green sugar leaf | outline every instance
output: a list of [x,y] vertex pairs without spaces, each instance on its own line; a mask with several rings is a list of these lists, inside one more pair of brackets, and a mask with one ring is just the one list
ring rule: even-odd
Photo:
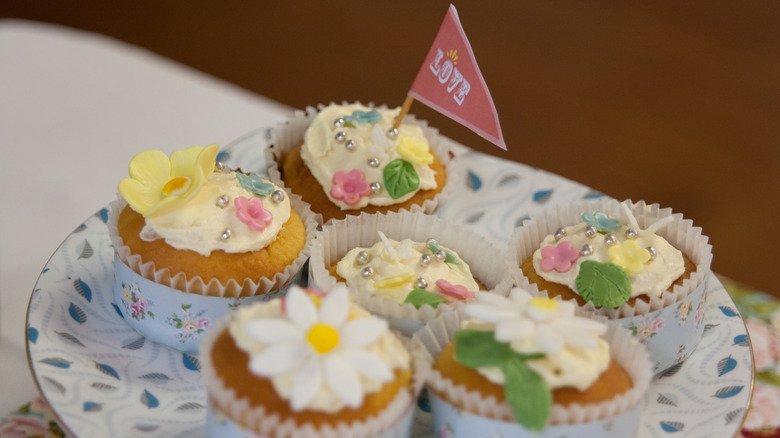
[[436,308],[440,304],[446,302],[446,299],[439,295],[434,293],[432,293],[420,288],[414,288],[407,296],[404,303],[411,303],[418,309],[423,305],[427,304],[434,308]]
[[417,173],[411,163],[399,158],[394,160],[387,164],[383,171],[383,179],[385,187],[389,194],[393,199],[397,199],[418,189],[420,181]]
[[484,367],[499,366],[510,357],[518,354],[510,349],[508,344],[495,340],[493,331],[471,330],[466,329],[455,332],[455,358],[457,362],[466,367],[475,368]]
[[[455,254],[450,251],[445,249],[446,258],[443,262],[457,265],[461,265],[462,263]],[[434,254],[443,249],[435,242],[432,241],[427,243],[428,249]]]
[[267,182],[261,177],[253,174],[247,175],[240,173],[236,173],[236,176],[240,185],[245,189],[260,196],[266,196],[270,194],[274,191],[274,184]]
[[505,376],[504,390],[506,398],[512,409],[516,421],[528,429],[534,431],[540,431],[546,424],[552,408],[552,395],[551,391],[542,377],[526,365],[524,360],[519,354],[503,362],[501,369]]
[[575,283],[578,293],[586,300],[592,302],[595,306],[600,307],[606,306],[612,308],[620,306],[630,298],[632,289],[628,274],[619,266],[613,263],[603,263],[589,260],[582,263],[577,277]]

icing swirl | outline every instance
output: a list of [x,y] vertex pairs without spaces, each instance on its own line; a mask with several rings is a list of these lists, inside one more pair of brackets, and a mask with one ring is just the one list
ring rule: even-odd
[[[428,142],[419,126],[408,124],[401,125],[395,138],[389,138],[386,133],[391,129],[400,109],[375,109],[356,104],[348,105],[330,105],[319,112],[305,133],[301,157],[331,201],[343,210],[362,208],[369,204],[383,206],[404,202],[420,190],[436,189],[435,172],[429,166],[433,161]],[[371,183],[378,184],[379,190],[373,191],[369,189]]]

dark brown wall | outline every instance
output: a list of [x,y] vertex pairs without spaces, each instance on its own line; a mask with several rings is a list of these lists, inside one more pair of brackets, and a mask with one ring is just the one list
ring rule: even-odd
[[[617,198],[645,199],[678,210],[704,228],[715,248],[714,271],[771,292],[780,292],[775,280],[780,250],[780,195],[780,2],[773,0],[734,2],[729,0],[628,2],[580,1],[460,1],[455,3],[499,112],[509,151],[504,152],[462,127],[418,103],[411,110],[440,128],[443,133],[476,149],[548,170],[585,184]],[[449,1],[319,2],[159,1],[110,2],[94,0],[62,2],[32,0],[0,3],[0,16],[35,19],[103,33],[143,47],[294,107],[346,100],[400,105],[435,35]]]

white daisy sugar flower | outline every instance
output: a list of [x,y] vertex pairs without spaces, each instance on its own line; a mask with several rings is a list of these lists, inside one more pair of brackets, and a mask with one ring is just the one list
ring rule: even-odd
[[389,366],[367,348],[376,343],[388,328],[386,321],[375,317],[350,318],[350,300],[347,288],[339,285],[322,298],[311,296],[300,287],[294,286],[289,289],[285,299],[285,314],[278,318],[261,318],[250,321],[245,328],[250,337],[266,346],[260,352],[252,355],[250,362],[250,370],[260,376],[271,378],[289,376],[292,380],[290,403],[293,410],[300,410],[305,408],[321,388],[325,387],[334,393],[345,405],[353,408],[361,405],[364,395],[362,377],[386,383],[394,377]]
[[574,303],[539,297],[533,297],[523,289],[514,288],[507,297],[482,292],[477,294],[475,303],[464,306],[466,312],[470,317],[495,325],[495,339],[509,344],[512,349],[520,353],[543,353],[547,355],[558,355],[565,347],[590,350],[599,348],[599,336],[606,332],[606,325],[593,320],[576,316]]

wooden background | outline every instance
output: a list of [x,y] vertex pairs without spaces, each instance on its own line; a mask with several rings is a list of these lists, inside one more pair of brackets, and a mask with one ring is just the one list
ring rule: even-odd
[[[563,175],[617,198],[654,201],[682,213],[704,229],[714,247],[714,271],[776,295],[780,255],[780,19],[780,2],[769,0],[735,2],[730,0],[625,2],[587,1],[463,1],[455,4],[497,108],[509,150],[505,152],[418,102],[411,111],[429,121],[446,135],[473,148]],[[145,48],[296,108],[334,101],[350,100],[400,105],[435,36],[450,1],[399,0],[391,2],[353,1],[259,1],[141,0],[122,2],[91,0],[52,1],[9,0],[0,3],[0,16],[45,21],[105,34]]]

